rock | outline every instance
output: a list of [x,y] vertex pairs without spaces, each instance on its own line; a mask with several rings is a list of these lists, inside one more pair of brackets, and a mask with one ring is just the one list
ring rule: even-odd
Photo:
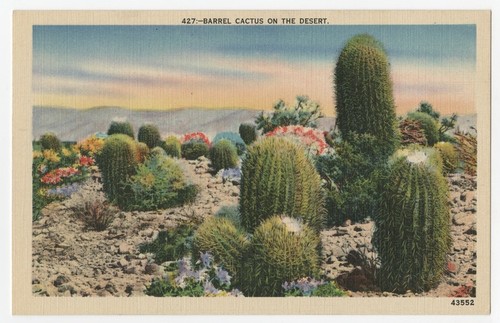
[[453,273],[453,274],[457,273],[457,265],[453,262],[448,262],[447,265],[447,270],[449,273]]
[[53,281],[53,285],[57,287],[61,285],[69,282],[69,280],[66,276],[62,275],[60,275]]
[[118,263],[118,265],[122,267],[126,267],[127,266],[129,262],[124,258],[121,258]]
[[465,231],[464,230],[464,234],[473,235],[477,235],[476,225],[474,224]]
[[471,214],[463,213],[458,213],[453,216],[453,224],[458,225],[472,225],[474,222],[475,224],[475,216]]
[[146,264],[144,270],[145,274],[154,274],[158,272],[159,270],[159,266],[157,264],[153,263],[149,264]]
[[134,266],[129,266],[124,269],[124,273],[129,274],[135,274],[136,272],[136,267]]
[[126,243],[124,242],[120,244],[118,248],[118,252],[121,254],[126,254],[130,253],[130,246]]
[[351,225],[351,223],[352,223],[350,219],[348,219],[340,226],[345,227],[347,227]]

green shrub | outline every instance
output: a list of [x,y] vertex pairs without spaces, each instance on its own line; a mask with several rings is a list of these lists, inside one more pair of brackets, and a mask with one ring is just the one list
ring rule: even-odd
[[369,35],[363,34],[355,36],[348,40],[341,52],[334,71],[335,79],[334,88],[336,100],[336,124],[344,140],[354,142],[350,137],[350,133],[367,134],[374,136],[381,151],[386,158],[393,153],[397,146],[398,139],[395,108],[389,62],[385,51],[381,43]]
[[151,210],[168,208],[182,204],[185,202],[179,199],[179,191],[183,190],[186,186],[184,174],[179,166],[173,159],[157,155],[153,155],[142,164],[137,165],[136,174],[130,177],[127,183],[130,193],[127,203],[127,209],[136,210]]
[[127,200],[127,191],[124,184],[130,177],[135,174],[135,167],[137,164],[137,146],[134,140],[128,136],[123,134],[116,134],[107,138],[100,154],[97,159],[97,163],[100,170],[103,182],[103,188],[109,200],[113,202],[117,202],[121,208]]
[[[232,275],[237,275],[244,256],[248,249],[249,243],[244,233],[236,228],[236,226],[229,219],[218,217],[213,217],[205,220],[195,233],[193,240],[193,259],[197,259],[201,253],[207,252],[211,254],[216,262],[229,271]],[[240,273],[244,275],[247,273]]]
[[199,186],[194,184],[188,184],[182,188],[177,192],[178,198],[178,204],[186,205],[187,204],[192,204],[195,202],[200,190]]
[[53,133],[45,133],[40,137],[39,142],[41,146],[42,150],[47,150],[51,149],[57,152],[61,150],[61,142],[57,136]]
[[160,231],[156,239],[149,243],[144,244],[139,247],[141,253],[154,253],[154,259],[157,264],[161,264],[167,261],[175,261],[181,259],[189,253],[191,249],[192,238],[194,231],[192,227],[188,225],[180,225],[165,231]]
[[232,132],[221,132],[216,135],[212,141],[212,145],[214,145],[217,143],[222,140],[228,140],[236,147],[238,156],[239,156],[243,155],[246,151],[246,145],[245,143],[238,133]]
[[454,145],[449,142],[439,142],[434,145],[434,147],[439,153],[442,159],[443,163],[443,170],[445,174],[452,173],[457,169],[459,161],[458,153]]
[[236,148],[230,140],[223,139],[216,142],[215,141],[210,149],[209,153],[212,167],[215,171],[219,171],[221,169],[233,168],[237,166],[239,160]]
[[312,277],[318,275],[320,262],[319,251],[320,238],[316,232],[300,222],[300,220],[286,217],[273,216],[265,221],[255,230],[248,255],[244,260],[244,265],[240,279],[243,293],[248,296],[282,296],[284,291],[282,287],[283,283],[307,276]]
[[188,160],[195,160],[202,156],[207,156],[209,151],[209,146],[204,142],[200,140],[191,140],[182,144],[181,147],[182,157]]
[[451,246],[448,201],[448,190],[446,181],[443,176],[438,153],[432,148],[418,149],[414,148],[398,151],[390,161],[388,170],[380,182],[379,190],[381,197],[375,219],[375,230],[372,242],[378,253],[380,260],[380,270],[376,273],[381,289],[400,293],[410,290],[417,292],[426,291],[434,287],[440,282],[446,266],[447,254]]
[[240,136],[246,145],[249,145],[253,143],[257,138],[257,133],[256,126],[252,124],[246,123],[242,123],[239,128],[239,132]]
[[302,218],[304,222],[316,230],[320,230],[324,223],[324,196],[321,185],[321,179],[311,162],[300,147],[284,138],[278,137],[268,137],[251,145],[242,164],[240,207],[242,225],[248,232],[252,232],[264,220],[276,214],[282,214],[296,218]]
[[150,124],[146,124],[148,125],[143,125],[139,128],[138,135],[138,141],[144,143],[151,149],[157,146],[160,146],[161,142],[161,136],[159,130],[157,126]]
[[180,158],[181,156],[181,143],[179,139],[175,136],[168,136],[163,144],[163,148],[167,154],[168,155],[175,158]]
[[412,120],[419,122],[423,130],[429,146],[433,146],[437,142],[439,141],[439,125],[437,121],[427,114],[422,112],[413,112],[408,114],[407,119]]
[[128,136],[134,139],[134,131],[132,126],[129,122],[125,122],[113,121],[112,122],[109,127],[107,133],[110,136],[116,134],[123,134]]

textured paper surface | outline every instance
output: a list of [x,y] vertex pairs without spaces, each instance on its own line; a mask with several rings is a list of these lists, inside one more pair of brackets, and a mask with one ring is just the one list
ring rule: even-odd
[[14,12],[13,110],[13,314],[20,314],[488,314],[490,309],[490,98],[490,12],[486,11],[245,11],[244,17],[263,17],[266,22],[268,17],[327,17],[330,24],[349,25],[382,24],[476,24],[476,55],[475,104],[477,115],[478,143],[478,157],[477,264],[477,277],[475,306],[459,307],[450,305],[452,298],[443,297],[437,298],[422,297],[404,298],[234,298],[164,298],[142,297],[130,298],[118,297],[94,298],[72,297],[35,297],[31,293],[31,152],[33,95],[32,90],[32,26],[37,25],[178,25],[184,17],[203,18],[209,16],[234,18],[243,16],[242,11],[177,11],[173,12],[151,11],[18,11]]

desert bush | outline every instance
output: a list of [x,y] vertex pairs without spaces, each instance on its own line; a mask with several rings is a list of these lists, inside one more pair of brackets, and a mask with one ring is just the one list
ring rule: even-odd
[[218,210],[214,216],[217,218],[224,218],[229,220],[234,224],[237,229],[241,228],[241,216],[237,205],[232,205],[234,206],[223,206]]
[[206,143],[206,142],[199,140],[189,140],[189,141],[182,143],[181,147],[182,157],[188,160],[195,160],[203,156],[207,156],[209,152],[209,147]]
[[184,175],[181,169],[173,159],[155,155],[147,159],[143,164],[139,164],[136,169],[135,174],[128,179],[126,185],[129,195],[126,204],[126,208],[132,210],[154,210],[160,208],[169,208],[177,205],[181,205],[185,202],[179,199],[179,192],[185,188],[186,184]]
[[116,134],[123,134],[128,136],[134,139],[134,131],[132,125],[128,122],[112,121],[108,129],[107,134],[108,135],[110,136]]
[[429,102],[421,101],[416,111],[417,112],[425,113],[434,119],[438,124],[439,141],[450,142],[455,142],[454,138],[447,133],[447,132],[455,127],[458,118],[457,114],[453,113],[450,117],[445,117],[440,119],[440,113],[434,110],[433,106]]
[[104,145],[104,139],[96,137],[97,136],[93,135],[77,143],[76,147],[80,152],[83,156],[95,157],[99,154],[102,149]]
[[413,149],[400,150],[391,158],[387,172],[380,182],[379,191],[381,195],[380,201],[375,218],[375,231],[372,239],[372,243],[380,258],[380,268],[377,274],[377,278],[381,289],[401,293],[411,290],[415,292],[427,291],[438,284],[445,270],[447,253],[451,246],[447,184],[442,174],[442,167],[436,162],[440,159],[439,155],[433,148]]
[[150,150],[149,154],[152,156],[156,155],[166,157],[167,155],[165,151],[162,147],[154,147],[154,148]]
[[401,144],[403,145],[418,144],[423,146],[427,146],[427,140],[424,132],[421,125],[419,121],[413,120],[405,119],[400,122],[399,127],[400,132],[401,136]]
[[304,277],[292,282],[286,282],[282,285],[284,290],[284,296],[287,297],[339,297],[347,295],[339,288],[335,282],[330,282],[322,280],[317,280],[313,278],[308,277]]
[[137,146],[134,140],[125,134],[115,134],[106,139],[103,149],[97,159],[97,163],[102,175],[103,185],[104,190],[108,198],[112,202],[116,202],[121,207],[127,203],[127,192],[124,184],[135,172],[135,168],[137,164]]
[[239,133],[242,139],[246,145],[249,145],[253,143],[257,138],[257,133],[256,126],[252,124],[246,123],[242,123],[239,128]]
[[61,147],[61,142],[57,136],[53,133],[49,132],[44,134],[39,138],[39,142],[41,146],[42,150],[52,150],[56,152],[60,151]]
[[282,284],[304,277],[315,277],[319,272],[320,259],[319,254],[319,235],[313,230],[299,220],[287,217],[274,216],[264,221],[254,232],[248,257],[244,257],[244,264],[239,279],[243,293],[248,296],[282,296],[284,292]]
[[234,145],[230,140],[222,139],[214,143],[210,149],[209,154],[211,162],[212,167],[216,172],[222,169],[234,168],[238,164],[239,160],[236,147]]
[[70,199],[65,202],[65,206],[76,216],[84,221],[88,227],[94,230],[99,231],[105,230],[114,219],[119,210],[109,203],[102,189],[102,184],[89,178],[81,187],[78,191],[71,195]]
[[[226,218],[218,217],[213,217],[205,220],[194,234],[192,255],[196,258],[202,253],[208,252],[213,256],[214,260],[233,275],[237,275],[241,265],[243,258],[249,247],[249,242],[245,234],[234,225],[232,221]],[[246,273],[242,273],[244,276]]]
[[192,238],[194,231],[191,225],[180,225],[165,231],[160,231],[156,239],[149,243],[139,246],[139,251],[142,253],[152,253],[154,256],[154,260],[157,264],[161,264],[167,261],[176,261],[183,258],[190,252],[191,248]]
[[284,138],[268,137],[250,146],[242,165],[240,204],[242,226],[249,232],[253,232],[256,227],[264,220],[276,214],[282,214],[296,218],[302,218],[304,222],[316,230],[320,230],[324,223],[324,196],[321,185],[321,180],[312,163],[305,154],[301,147]]
[[439,142],[434,145],[434,147],[439,153],[442,159],[443,163],[443,170],[445,174],[454,172],[457,169],[459,160],[458,152],[453,144],[449,142]]
[[239,156],[243,155],[246,151],[246,145],[245,143],[238,133],[232,132],[221,132],[216,135],[212,141],[212,145],[214,145],[220,141],[223,140],[228,140],[236,147],[238,155]]
[[336,102],[336,112],[337,118],[336,123],[344,141],[355,142],[350,136],[352,133],[373,135],[384,157],[390,156],[397,147],[398,139],[395,108],[389,61],[381,43],[370,35],[362,34],[350,38],[341,51],[334,72],[334,87]]
[[138,141],[146,144],[149,149],[151,149],[157,146],[160,146],[161,142],[161,136],[159,130],[157,126],[152,124],[145,124],[147,125],[143,125],[139,128],[138,135]]
[[208,147],[212,144],[207,136],[207,135],[202,132],[196,132],[192,133],[189,133],[184,135],[181,140],[181,143],[183,143],[191,141],[201,141],[205,143]]
[[429,115],[425,113],[421,112],[413,112],[408,114],[407,118],[418,122],[423,130],[428,144],[429,146],[433,146],[437,142],[439,141],[439,126],[438,122]]
[[455,137],[457,142],[457,146],[460,162],[465,173],[470,174],[468,175],[476,176],[477,172],[477,136],[473,134],[469,133],[464,133],[456,132]]
[[306,127],[315,128],[317,127],[317,120],[323,117],[319,105],[315,102],[311,100],[306,96],[297,96],[294,106],[286,106],[286,104],[283,100],[279,100],[275,105],[272,112],[268,113],[262,111],[257,117],[255,121],[257,130],[261,130],[263,134],[264,134],[273,130],[277,127],[283,126],[298,125]]
[[265,136],[285,137],[302,146],[306,152],[310,155],[320,155],[326,152],[329,146],[326,142],[324,134],[320,131],[315,129],[301,126],[285,126],[283,127],[275,127],[272,131],[268,132]]
[[174,158],[180,158],[181,156],[181,143],[179,139],[175,136],[168,136],[162,145],[162,147],[166,153],[168,155]]

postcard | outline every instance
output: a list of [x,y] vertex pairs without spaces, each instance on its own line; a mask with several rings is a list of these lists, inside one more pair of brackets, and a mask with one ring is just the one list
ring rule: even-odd
[[26,315],[103,314],[489,314],[490,308],[490,11],[14,11],[13,104],[13,313]]

